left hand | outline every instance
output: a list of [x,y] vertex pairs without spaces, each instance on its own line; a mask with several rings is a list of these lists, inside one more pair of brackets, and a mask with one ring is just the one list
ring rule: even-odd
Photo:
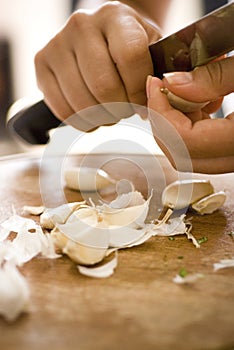
[[[209,114],[217,110],[224,96],[234,91],[234,57],[230,57],[195,69],[193,72],[178,72],[168,75],[162,80],[155,77],[148,77],[147,84],[148,107],[158,113],[170,123],[184,142],[187,148],[191,158],[194,171],[204,173],[217,173],[234,172],[234,112],[222,119],[211,119]],[[191,101],[198,102],[213,101],[205,107],[195,112],[185,114],[171,107],[165,94],[160,91],[161,87],[165,87],[178,96]],[[159,144],[174,167],[176,165],[169,151],[161,144]],[[153,133],[156,134],[156,127],[153,113],[149,113],[149,116]]]

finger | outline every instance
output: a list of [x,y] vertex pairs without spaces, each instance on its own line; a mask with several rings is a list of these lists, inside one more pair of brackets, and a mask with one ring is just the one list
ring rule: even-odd
[[106,30],[107,39],[109,46],[110,53],[113,58],[125,87],[128,98],[130,102],[142,105],[146,105],[146,101],[145,84],[147,75],[152,74],[153,72],[153,66],[148,47],[149,45],[149,37],[144,27],[137,18],[126,16],[125,20],[122,21],[121,28],[118,32],[118,36],[117,40],[112,40],[116,36],[115,27],[108,22]]
[[[68,116],[73,115],[74,111],[67,101],[62,91],[54,74],[47,65],[39,63],[41,64],[36,64],[36,68],[37,74],[39,78],[37,80],[38,86],[44,95],[44,99],[46,103],[53,113],[62,121]],[[37,57],[34,59],[37,59],[38,55]]]
[[199,102],[214,101],[221,97],[226,95],[234,91],[234,68],[233,70],[234,62],[234,57],[229,57],[222,60],[215,61],[203,66],[195,68],[192,72],[178,72],[168,73],[164,75],[164,85],[171,91],[177,95],[181,97],[192,101]]
[[[149,91],[148,106],[152,109],[161,114],[175,129],[184,141],[189,151],[192,158],[214,158],[230,156],[234,156],[234,140],[233,136],[234,130],[234,115],[230,115],[229,117],[222,119],[208,119],[200,120],[192,124],[192,123],[187,116],[171,107],[166,99],[165,95],[161,93],[160,89],[162,82],[158,79],[152,77],[148,82],[148,86],[147,91]],[[154,127],[153,115],[151,116],[151,122]]]
[[214,113],[220,109],[222,105],[223,99],[223,97],[222,97],[218,99],[217,100],[206,105],[202,110],[208,114],[210,114]]
[[76,20],[79,26],[79,38],[75,37],[77,30],[69,30],[73,36],[70,40],[75,43],[74,50],[81,74],[88,88],[91,93],[99,103],[126,101],[128,101],[125,89],[114,63],[110,55],[106,41],[100,29],[94,25],[87,27],[87,15],[82,13],[76,13]]
[[228,156],[230,157],[210,158],[196,159],[192,159],[193,169],[194,172],[196,172],[208,174],[219,174],[233,172],[234,170],[234,156]]

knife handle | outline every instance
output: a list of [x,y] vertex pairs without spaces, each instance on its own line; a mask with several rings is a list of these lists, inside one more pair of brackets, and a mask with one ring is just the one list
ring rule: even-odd
[[20,139],[30,144],[36,145],[37,144],[46,144],[49,139],[49,130],[57,127],[62,124],[60,120],[58,120],[45,103],[44,100],[42,100],[34,104],[21,110],[13,116],[9,118],[7,125],[10,132],[15,135]]

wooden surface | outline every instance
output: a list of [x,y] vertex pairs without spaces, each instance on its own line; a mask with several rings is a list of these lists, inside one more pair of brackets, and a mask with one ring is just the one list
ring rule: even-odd
[[[0,317],[0,349],[9,350],[49,349],[110,350],[120,349],[149,350],[229,350],[234,349],[234,268],[224,269],[214,273],[213,264],[224,258],[232,258],[234,254],[234,242],[229,232],[234,230],[234,174],[216,176],[208,176],[217,190],[226,189],[228,198],[222,209],[211,215],[203,216],[193,215],[193,233],[197,238],[208,237],[208,241],[202,244],[200,249],[196,249],[183,235],[172,241],[165,237],[156,237],[137,247],[120,251],[118,266],[113,276],[107,279],[92,279],[79,274],[75,264],[66,257],[55,260],[49,260],[38,257],[23,266],[21,270],[30,285],[31,301],[29,313],[25,313],[15,322],[10,324]],[[41,205],[41,199],[38,179],[40,158],[30,156],[19,156],[0,161],[0,221],[11,215],[13,206],[19,215],[23,205]],[[89,158],[89,164],[94,166],[104,164],[104,168],[118,179],[124,178],[133,181],[137,189],[147,195],[148,184],[160,175],[151,171],[153,161],[147,156],[129,156],[130,161],[118,159],[117,155],[96,155]],[[205,276],[191,285],[177,285],[171,281],[181,268],[185,268],[190,273],[201,273]],[[160,161],[167,183],[176,178],[176,174],[161,157]],[[66,198],[70,201],[79,200],[79,196],[76,192],[65,190]],[[72,164],[80,163],[83,157],[71,157],[68,161]],[[55,192],[52,200],[56,206],[57,196]],[[146,177],[144,171],[149,170]]]

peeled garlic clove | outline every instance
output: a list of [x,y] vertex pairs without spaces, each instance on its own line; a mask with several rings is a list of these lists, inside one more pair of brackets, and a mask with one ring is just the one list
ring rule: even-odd
[[202,180],[193,179],[189,180],[179,180],[172,183],[167,186],[164,190],[162,194],[162,202],[164,206],[169,208],[176,209],[180,209],[185,208],[191,204],[198,201],[202,198],[214,193],[214,189],[211,183],[207,180]]
[[80,207],[80,206],[85,205],[85,201],[81,202],[77,202],[64,204],[58,207],[54,208],[49,208],[44,211],[40,217],[40,225],[44,228],[49,229],[53,229],[56,223],[62,224],[66,222],[66,221],[72,213]]
[[116,181],[109,176],[104,170],[95,168],[83,167],[75,167],[65,170],[64,176],[65,182],[67,187],[74,190],[83,191],[95,191],[116,183]]
[[210,214],[212,213],[221,207],[224,203],[226,199],[226,195],[224,191],[219,191],[221,192],[214,193],[210,195],[205,197],[198,201],[194,203],[193,202],[192,208],[199,213],[203,215],[204,214]]
[[107,249],[91,247],[80,244],[71,240],[68,240],[66,245],[63,249],[63,253],[64,253],[69,256],[72,260],[79,264],[90,265],[92,265],[101,261],[102,261],[106,254]]
[[[103,221],[99,222],[98,217],[88,216],[82,218],[88,221],[80,220],[79,215],[79,210],[71,215],[66,223],[61,225],[57,224],[57,229],[68,238],[67,245],[63,248],[63,252],[75,261],[82,264],[91,265],[98,262],[102,260],[106,253],[107,249],[109,245],[109,230]],[[93,210],[90,211],[94,212]]]
[[195,102],[189,101],[178,96],[174,94],[167,89],[166,88],[162,88],[161,91],[166,94],[169,102],[172,107],[179,110],[184,113],[190,113],[196,111],[205,107],[209,102],[204,102],[198,103],[200,102]]
[[136,226],[143,226],[145,220],[147,216],[149,203],[147,200],[144,204],[131,207],[115,209],[116,208],[111,208],[107,206],[103,206],[102,219],[103,217],[104,222],[108,224],[108,225],[121,226],[127,226],[131,225]]
[[54,245],[62,251],[64,250],[62,249],[66,246],[68,239],[68,238],[56,228],[54,228],[51,232],[50,234],[52,238]]

